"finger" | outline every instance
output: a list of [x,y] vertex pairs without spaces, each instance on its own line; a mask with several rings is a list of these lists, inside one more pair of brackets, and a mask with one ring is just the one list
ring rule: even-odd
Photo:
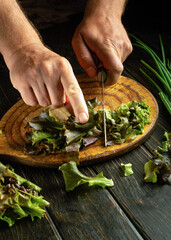
[[72,116],[74,113],[73,109],[68,97],[67,96],[66,94],[66,99],[65,106],[68,111]]
[[109,49],[101,49],[101,51],[100,52],[98,48],[97,54],[96,52],[98,58],[99,58],[107,72],[107,80],[105,84],[106,85],[111,85],[117,82],[123,70],[123,65],[118,55],[115,50]]
[[85,102],[83,94],[75,77],[71,67],[69,65],[69,67],[68,71],[65,71],[61,78],[61,82],[64,88],[64,90],[71,104],[75,115],[77,119],[80,123],[84,123],[88,121],[88,111],[87,106]]
[[133,51],[133,47],[130,41],[129,42],[129,37],[127,42],[126,40],[123,44],[122,51],[121,59],[122,63],[124,62],[131,53]]
[[[63,87],[60,81],[58,80],[56,81],[54,80],[54,84],[51,83],[52,84],[47,84],[47,87],[51,102],[53,108],[58,107],[64,104],[65,104],[66,100]],[[55,84],[56,82],[58,83],[56,84]]]
[[41,79],[37,80],[35,83],[35,81],[31,83],[31,86],[33,90],[38,102],[40,106],[47,107],[45,106],[51,105],[51,101],[46,87],[43,81],[41,80],[43,79]]
[[[123,65],[121,61],[117,55],[114,55],[112,61],[113,65],[113,69],[112,66],[105,64],[107,65],[104,64],[104,66],[107,70],[107,80],[105,84],[107,86],[112,85],[116,83],[120,77],[123,71]],[[107,67],[109,66],[109,68]]]
[[[51,103],[51,107],[54,108],[61,106],[65,103],[66,100],[63,87],[61,83],[59,75],[59,70],[57,65],[56,67],[56,61],[52,62],[50,62],[44,61],[41,66],[40,71],[41,76],[45,85],[47,89],[48,93]],[[57,59],[56,57],[55,61]]]
[[31,87],[27,87],[29,88],[22,88],[20,91],[21,96],[23,100],[27,105],[32,106],[36,106],[38,103],[37,99]]
[[76,55],[77,58],[80,64],[90,77],[94,77],[96,76],[97,68],[94,60],[90,50],[86,44],[81,34],[78,34],[74,36],[72,42],[72,46]]

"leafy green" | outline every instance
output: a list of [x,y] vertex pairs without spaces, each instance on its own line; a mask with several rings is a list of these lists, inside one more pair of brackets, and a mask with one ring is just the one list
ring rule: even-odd
[[[103,121],[103,110],[97,110],[95,109],[100,103],[97,98],[95,98],[87,101],[87,105],[89,112],[89,119],[87,123],[83,124],[79,123],[75,117],[68,114],[68,118],[61,122],[57,116],[58,112],[56,111],[54,116],[54,109],[53,112],[49,109],[48,109],[43,112],[37,117],[32,120],[28,125],[26,134],[29,140],[29,144],[25,146],[27,152],[34,155],[42,153],[47,154],[56,153],[61,151],[70,152],[75,151],[79,152],[83,148],[95,142],[102,136],[104,131],[103,126],[104,126]],[[150,107],[146,105],[145,100],[138,101],[132,101],[125,104],[121,104],[116,110],[110,109],[106,109],[105,112],[106,119],[108,146],[116,144],[120,144],[126,141],[132,141],[139,134],[143,133],[144,129],[144,126],[150,122],[149,115],[150,117]]]
[[71,161],[69,162],[64,164],[59,167],[59,170],[62,171],[65,183],[65,187],[66,191],[70,191],[74,189],[76,187],[83,184],[88,184],[88,186],[92,186],[97,185],[103,187],[101,188],[110,187],[114,185],[114,184],[112,179],[108,179],[105,177],[104,177],[102,172],[98,174],[94,177],[90,177],[83,174],[78,170],[77,166],[75,161]]
[[164,135],[166,137],[166,141],[164,141],[163,140],[161,148],[159,145],[157,149],[154,150],[154,151],[156,155],[155,155],[154,159],[150,160],[149,162],[145,163],[144,167],[145,175],[144,180],[147,182],[157,183],[158,178],[163,180],[166,183],[170,185],[171,185],[171,133],[169,133],[165,132]]
[[17,220],[25,217],[30,216],[32,220],[33,221],[35,217],[41,218],[43,217],[45,212],[44,207],[49,206],[49,202],[43,199],[43,196],[40,196],[39,193],[41,189],[40,187],[15,173],[13,169],[10,170],[8,166],[3,165],[0,161],[0,219],[7,222],[9,226],[12,226],[15,222]]
[[171,68],[170,63],[171,65],[171,60],[166,60],[163,42],[162,41],[161,36],[159,36],[160,44],[161,49],[162,59],[156,54],[154,50],[153,50],[139,39],[135,36],[131,35],[136,41],[134,45],[139,47],[145,50],[152,58],[154,62],[155,66],[154,68],[150,66],[146,61],[141,60],[141,62],[146,68],[150,73],[150,75],[146,73],[147,72],[140,68],[141,73],[153,84],[158,91],[158,93],[162,101],[170,115],[171,115]]
[[128,176],[133,174],[132,165],[133,164],[129,163],[125,164],[121,163],[121,168],[123,172],[124,176]]

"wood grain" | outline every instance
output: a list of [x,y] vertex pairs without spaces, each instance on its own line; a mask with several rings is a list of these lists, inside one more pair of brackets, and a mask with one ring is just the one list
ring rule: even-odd
[[[116,84],[105,89],[105,107],[116,109],[121,103],[125,103],[132,100],[140,100],[144,99],[151,108],[151,113],[150,117],[152,121],[151,123],[145,126],[144,133],[136,137],[136,139],[131,142],[104,148],[103,138],[99,139],[96,143],[80,151],[79,158],[80,164],[85,165],[91,164],[97,162],[104,161],[111,157],[117,156],[125,153],[135,148],[144,142],[155,128],[157,121],[159,112],[157,102],[151,93],[139,83],[129,78],[122,76]],[[24,153],[24,146],[27,141],[25,134],[25,126],[32,118],[40,114],[43,108],[39,106],[33,107],[27,106],[21,99],[6,113],[0,122],[0,128],[3,132],[0,136],[0,154],[13,157],[12,160],[28,165],[46,167],[57,167],[65,162],[69,161],[68,154],[64,153],[46,156],[31,156]],[[102,99],[101,87],[99,86],[99,82],[94,79],[89,78],[87,75],[83,74],[77,77],[84,94],[86,100],[96,97],[101,101]]]

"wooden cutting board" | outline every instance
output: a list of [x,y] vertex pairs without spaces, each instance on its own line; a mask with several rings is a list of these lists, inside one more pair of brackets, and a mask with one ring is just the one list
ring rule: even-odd
[[[119,145],[104,147],[104,139],[102,138],[95,143],[80,151],[79,160],[81,165],[87,165],[110,159],[127,152],[135,148],[144,142],[148,138],[155,127],[157,122],[159,112],[157,103],[154,97],[147,89],[137,82],[129,78],[121,76],[118,82],[114,85],[105,89],[105,107],[115,109],[121,104],[133,100],[141,101],[143,98],[151,108],[151,113],[150,118],[152,122],[145,126],[144,133],[138,136],[131,142],[123,143]],[[2,134],[0,134],[0,154],[6,156],[9,160],[32,166],[47,167],[56,167],[70,160],[67,153],[63,153],[46,156],[38,155],[40,156],[31,156],[24,153],[24,146],[27,140],[25,136],[25,126],[31,119],[40,114],[43,108],[39,106],[31,107],[27,105],[21,100],[20,100],[5,114],[0,122],[0,130],[2,130]],[[102,99],[102,90],[97,81],[88,77],[88,76],[84,74],[77,77],[84,94],[86,100],[96,97],[101,101]]]

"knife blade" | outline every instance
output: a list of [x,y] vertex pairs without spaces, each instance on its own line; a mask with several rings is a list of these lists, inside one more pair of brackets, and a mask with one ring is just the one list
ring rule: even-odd
[[106,72],[103,66],[100,64],[98,68],[98,78],[100,82],[101,80],[102,90],[102,105],[103,115],[104,131],[104,143],[106,148],[107,144],[107,137],[106,124],[106,120],[105,109],[104,94],[105,96],[104,91],[104,84],[106,80],[107,76]]

